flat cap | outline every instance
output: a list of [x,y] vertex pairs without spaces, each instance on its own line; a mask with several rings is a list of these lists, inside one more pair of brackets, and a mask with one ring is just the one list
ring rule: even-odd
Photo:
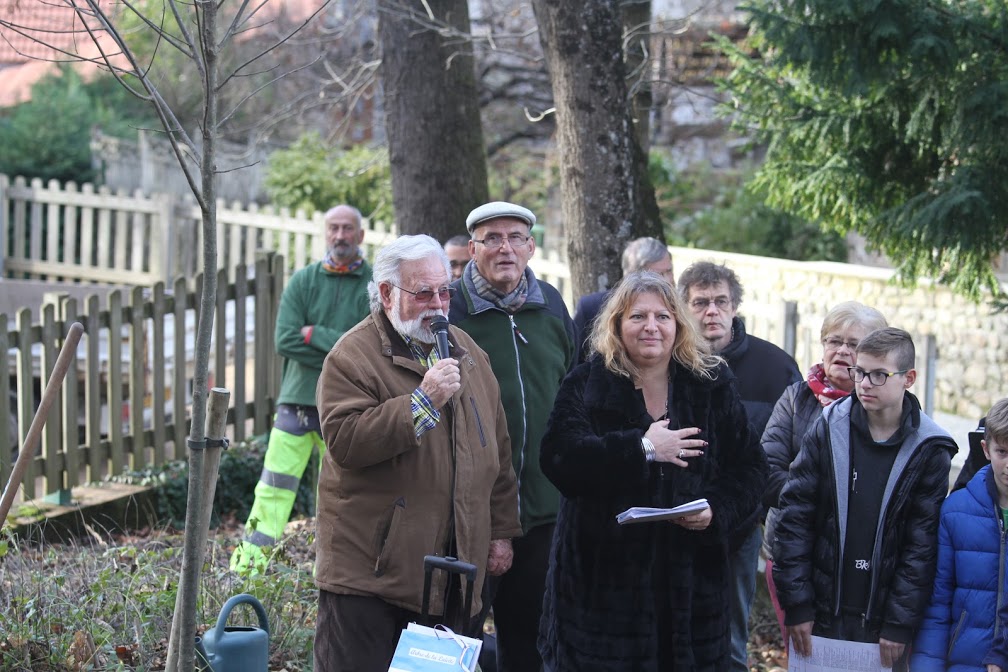
[[508,202],[494,201],[480,206],[471,211],[466,220],[467,229],[471,235],[477,226],[491,220],[501,218],[512,218],[521,220],[527,223],[530,228],[536,223],[536,217],[529,209]]

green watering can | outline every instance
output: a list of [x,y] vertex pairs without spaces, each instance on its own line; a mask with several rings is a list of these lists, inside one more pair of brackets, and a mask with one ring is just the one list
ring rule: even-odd
[[[207,631],[202,638],[197,637],[195,646],[197,669],[201,672],[267,672],[269,653],[269,631],[267,614],[262,604],[254,596],[247,594],[240,594],[230,598],[223,607],[219,615],[215,628]],[[245,626],[225,626],[232,609],[241,604],[250,604],[256,613],[259,621],[259,627]]]

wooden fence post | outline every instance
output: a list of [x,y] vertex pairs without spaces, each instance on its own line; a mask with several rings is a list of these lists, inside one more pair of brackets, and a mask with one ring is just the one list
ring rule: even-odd
[[234,296],[234,306],[233,377],[232,394],[234,409],[234,417],[233,434],[235,442],[244,441],[246,434],[247,406],[247,340],[246,336],[247,314],[247,302],[249,281],[247,267],[244,261],[235,267]]
[[[145,327],[143,314],[144,310],[144,288],[135,286],[131,291],[128,309],[129,322],[130,354],[129,369],[127,373],[130,435],[132,442],[129,453],[129,468],[136,470],[142,469],[148,466],[147,451],[144,445],[144,412],[146,385]],[[113,409],[110,402],[110,416]],[[114,421],[110,418],[110,423]]]
[[797,301],[785,301],[783,309],[783,349],[794,358],[796,353],[797,345],[798,309]]
[[[0,415],[0,483],[6,479],[12,466],[11,461],[12,452],[18,444],[16,409],[10,409],[10,402],[15,398],[11,387],[12,377],[7,373],[9,369],[8,358],[5,354],[4,364],[5,373],[0,379],[0,394],[4,405]],[[8,335],[8,315],[0,313],[0,352],[7,353],[11,345]]]
[[9,187],[9,179],[5,174],[0,174],[0,278],[5,277],[5,263],[8,251],[7,246],[7,240],[10,229],[10,223],[8,219],[10,215],[10,205],[8,193]]
[[171,283],[173,278],[184,273],[183,269],[178,268],[179,251],[176,242],[178,238],[176,231],[177,227],[174,216],[174,199],[170,194],[160,193],[155,196],[157,204],[157,213],[152,216],[151,229],[151,242],[148,248],[148,252],[150,260],[150,272],[153,278],[160,280],[167,284]]

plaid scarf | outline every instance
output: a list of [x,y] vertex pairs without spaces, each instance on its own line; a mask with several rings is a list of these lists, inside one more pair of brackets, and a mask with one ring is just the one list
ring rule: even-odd
[[466,266],[464,273],[468,275],[479,296],[485,300],[494,304],[501,309],[512,314],[518,311],[526,301],[528,293],[530,271],[527,267],[523,273],[516,288],[510,292],[506,294],[494,288],[486,278],[479,273],[475,263],[471,263]]
[[850,393],[834,388],[825,377],[825,372],[823,364],[819,363],[811,367],[806,379],[811,390],[823,407],[830,405],[833,401],[845,398]]

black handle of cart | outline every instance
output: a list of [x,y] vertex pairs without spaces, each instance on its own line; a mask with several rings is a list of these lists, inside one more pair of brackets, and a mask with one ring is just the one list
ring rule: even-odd
[[[450,556],[426,555],[424,559],[424,585],[422,603],[422,617],[426,620],[429,616],[430,594],[433,570],[438,569],[450,574],[457,574],[467,578],[464,601],[464,605],[461,613],[465,618],[471,613],[473,594],[477,573],[477,566]],[[453,624],[449,627],[457,628],[460,633],[463,629],[464,624]]]

